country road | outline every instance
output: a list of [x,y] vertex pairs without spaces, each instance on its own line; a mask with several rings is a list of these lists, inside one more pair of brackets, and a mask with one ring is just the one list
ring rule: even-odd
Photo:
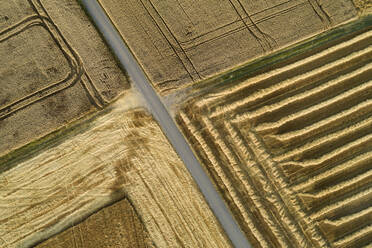
[[251,247],[245,236],[242,232],[219,194],[216,190],[206,173],[199,162],[196,158],[188,144],[164,105],[159,97],[155,92],[141,68],[121,38],[119,34],[99,4],[96,0],[81,0],[81,2],[97,27],[104,37],[108,44],[112,49],[122,65],[126,70],[135,86],[143,96],[146,101],[150,111],[158,122],[168,139],[182,160],[204,196],[207,202],[231,241],[235,247]]

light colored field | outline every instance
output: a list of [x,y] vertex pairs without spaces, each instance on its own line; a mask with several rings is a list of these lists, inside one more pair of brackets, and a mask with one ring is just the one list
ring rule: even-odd
[[[337,32],[345,36],[316,47],[316,43],[309,42],[312,47],[303,55],[295,56],[270,69],[250,77],[244,69],[222,76],[217,89],[213,81],[209,83],[210,88],[200,95],[183,104],[177,118],[180,126],[228,204],[255,247],[362,247],[372,242],[372,173],[371,169],[372,155],[372,46],[371,16],[361,21],[365,25],[360,30],[350,33],[344,28],[326,37],[334,37]],[[304,48],[299,46],[292,49],[296,52]]]
[[151,241],[147,232],[144,228],[137,214],[130,203],[127,199],[124,199],[103,209],[89,217],[81,223],[66,230],[59,234],[34,247],[37,248],[102,248],[107,247],[114,248],[146,248],[155,247]]
[[[65,135],[63,140],[56,144],[52,145],[25,161],[0,174],[0,247],[27,247],[60,232],[107,205],[125,197],[132,203],[156,247],[231,247],[219,225],[184,166],[151,116],[143,109],[125,110],[137,105],[138,97],[130,94],[117,101],[107,114],[102,114],[95,119],[86,122],[88,126],[70,137]],[[113,232],[121,230],[116,226],[112,225]]]
[[108,49],[77,1],[63,0],[36,0],[28,1],[18,0],[12,1],[6,0],[0,2],[0,131],[0,156],[7,153],[49,133],[90,112],[101,108],[111,101],[121,92],[130,87],[123,72],[118,67]]
[[253,58],[267,53],[322,31],[356,16],[356,10],[351,0],[265,0],[253,1],[231,0],[179,0],[175,1],[145,0],[130,0],[124,1],[104,0],[99,1],[147,74],[150,80],[158,91],[163,95],[245,62]]

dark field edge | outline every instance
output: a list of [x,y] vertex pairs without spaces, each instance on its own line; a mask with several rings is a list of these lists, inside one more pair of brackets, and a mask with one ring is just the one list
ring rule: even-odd
[[218,88],[220,90],[229,87],[233,84],[241,82],[249,78],[284,66],[307,57],[317,52],[332,46],[340,42],[350,39],[350,38],[368,30],[372,30],[372,14],[366,16],[360,17],[356,20],[350,22],[336,27],[300,42],[294,44],[270,54],[246,63],[240,66],[221,73],[212,77],[195,83],[184,90],[188,95],[185,101],[179,102],[181,106],[190,99],[199,97],[213,91],[213,90]]

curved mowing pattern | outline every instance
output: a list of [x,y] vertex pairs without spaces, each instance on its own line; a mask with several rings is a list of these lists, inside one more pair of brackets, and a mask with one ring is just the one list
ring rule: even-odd
[[293,59],[287,64],[273,70],[243,80],[233,81],[188,101],[177,115],[177,120],[198,156],[207,169],[253,244],[258,247],[362,247],[372,242],[372,173],[371,168],[372,154],[372,33],[370,23],[364,30],[356,32],[347,39],[342,39],[322,48],[315,49],[303,59]]
[[129,84],[125,75],[119,68],[104,42],[92,25],[77,1],[61,0],[16,0],[12,1],[0,1],[0,61],[3,62],[0,67],[0,141],[0,170],[4,170],[4,160],[24,156],[23,151],[15,155],[15,151],[56,130],[62,128],[68,123],[96,110],[100,110],[106,106],[123,91],[129,88]]
[[[55,49],[59,51],[65,58],[65,62],[70,68],[70,72],[67,73],[65,77],[42,88],[28,94],[4,106],[0,106],[0,120],[1,120],[19,110],[24,108],[33,103],[67,88],[82,80],[83,75],[88,79],[87,83],[84,82],[84,88],[93,100],[93,104],[101,108],[107,103],[100,95],[89,77],[85,72],[81,61],[78,55],[66,41],[66,40],[48,15],[40,1],[33,0],[28,2],[35,12],[35,14],[27,17],[12,26],[0,31],[0,44],[7,42],[11,42],[11,38],[16,37],[21,34],[36,26],[43,28],[50,35],[51,35],[54,42]],[[32,37],[28,38],[24,38],[26,42],[30,42],[30,46],[34,46]],[[27,55],[27,51],[23,51],[25,52],[17,55],[25,57]],[[4,54],[9,50],[9,47],[5,47]],[[63,65],[58,66],[63,67]],[[4,101],[6,104],[6,99]]]

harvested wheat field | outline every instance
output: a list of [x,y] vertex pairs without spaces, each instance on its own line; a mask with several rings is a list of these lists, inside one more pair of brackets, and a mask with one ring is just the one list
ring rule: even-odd
[[372,57],[372,17],[368,16],[265,58],[253,62],[237,70],[211,80],[192,90],[193,97],[180,105],[177,120],[185,135],[249,238],[254,247],[366,247],[372,243]]
[[[73,133],[66,133],[54,139],[49,146],[8,170],[0,174],[0,197],[1,201],[0,216],[0,233],[1,247],[30,247],[78,223],[90,215],[110,204],[124,198],[129,199],[135,210],[143,226],[138,229],[141,233],[136,234],[139,239],[147,236],[143,230],[147,230],[149,238],[157,247],[199,247],[204,244],[213,247],[230,247],[229,243],[212,213],[180,160],[151,116],[141,108],[129,109],[137,104],[138,97],[134,95],[126,95],[103,113],[71,129]],[[101,236],[80,230],[73,247],[98,247],[93,244],[106,244],[101,247],[110,247],[106,242],[129,242],[132,234],[125,230],[133,228],[133,221],[121,220],[121,228],[115,225],[114,216],[96,217],[105,213],[98,212],[83,223],[73,228],[82,228],[87,221],[91,227],[108,234],[107,228],[111,229],[112,236],[119,232],[124,235],[123,240],[110,240],[108,236]],[[74,235],[74,231],[67,231],[60,235]],[[102,221],[112,223],[107,226],[102,226]],[[128,211],[128,205],[124,204],[123,212]],[[138,240],[139,245],[146,241]]]
[[164,95],[238,65],[258,56],[269,53],[283,46],[287,45],[328,29],[333,26],[351,19],[356,16],[357,12],[351,0],[327,0],[323,1],[313,0],[295,0],[289,1],[279,0],[253,1],[231,0],[196,0],[192,1],[180,0],[175,1],[145,0],[129,0],[125,1],[99,0],[101,4],[146,73],[151,82],[159,93]]
[[367,0],[166,0],[0,0],[0,248],[47,247],[125,247],[129,248],[152,247],[249,247],[247,239],[252,247],[316,247],[342,248],[372,247],[372,3]]

